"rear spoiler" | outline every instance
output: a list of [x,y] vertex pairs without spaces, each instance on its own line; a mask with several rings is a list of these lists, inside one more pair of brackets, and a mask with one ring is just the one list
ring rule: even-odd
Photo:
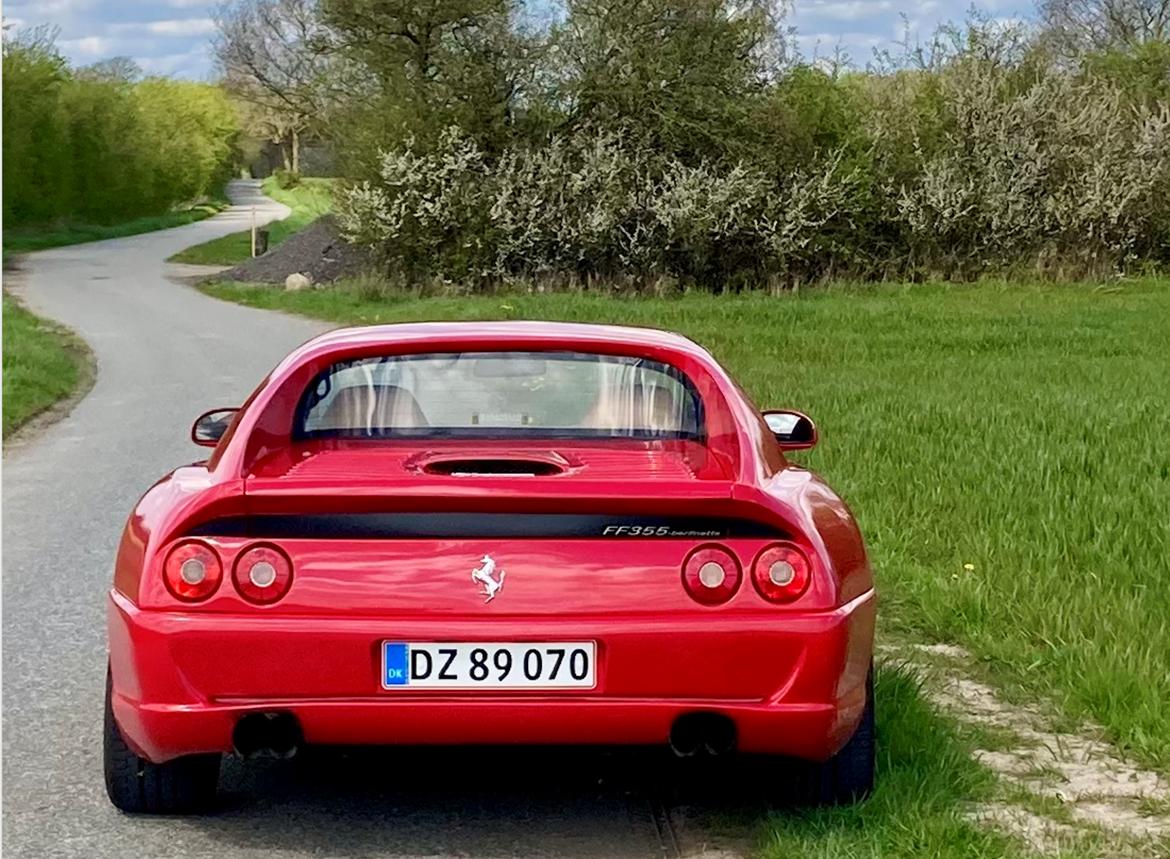
[[439,483],[330,484],[321,480],[311,487],[293,486],[284,478],[252,479],[246,482],[244,510],[190,522],[183,530],[188,535],[282,539],[398,539],[507,538],[526,539],[589,538],[724,539],[734,537],[790,538],[801,531],[795,512],[776,507],[774,500],[752,491],[734,498],[734,485],[727,481],[664,481],[653,484],[653,495],[637,493],[615,495],[611,482],[578,481],[569,486],[556,481],[467,478]]

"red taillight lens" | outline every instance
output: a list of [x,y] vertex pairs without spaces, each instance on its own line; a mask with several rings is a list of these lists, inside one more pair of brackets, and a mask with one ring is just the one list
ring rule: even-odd
[[233,570],[233,580],[238,591],[244,598],[254,603],[267,604],[277,601],[286,594],[292,582],[292,564],[285,554],[277,548],[267,545],[258,545],[247,549],[237,558]]
[[221,561],[212,547],[200,541],[181,542],[171,549],[164,562],[164,581],[169,592],[178,599],[189,602],[201,601],[211,596],[217,589],[222,579],[223,571]]
[[707,605],[717,605],[727,602],[737,591],[742,579],[741,568],[736,558],[727,550],[718,546],[701,546],[690,553],[683,565],[683,584],[689,595],[698,602]]
[[759,593],[767,600],[780,603],[793,601],[803,594],[811,581],[811,566],[807,557],[797,546],[790,544],[774,544],[764,549],[757,557],[753,566],[753,580]]

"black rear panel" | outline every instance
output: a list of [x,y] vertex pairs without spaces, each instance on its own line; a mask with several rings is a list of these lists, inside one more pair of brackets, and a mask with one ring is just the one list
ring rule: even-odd
[[743,518],[695,517],[635,517],[617,514],[502,513],[362,513],[237,516],[212,520],[195,527],[189,533],[195,536],[242,537],[260,539],[313,539],[522,538],[526,539],[601,538],[724,539],[738,537],[786,537],[783,532],[771,525]]

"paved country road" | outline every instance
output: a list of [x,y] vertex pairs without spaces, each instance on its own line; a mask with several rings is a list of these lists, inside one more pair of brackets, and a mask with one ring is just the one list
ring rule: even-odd
[[237,207],[203,222],[149,234],[40,252],[25,259],[20,295],[33,311],[68,325],[89,342],[97,361],[97,384],[68,417],[4,454],[3,471],[3,853],[5,857],[438,857],[659,857],[704,851],[682,809],[664,806],[662,779],[637,755],[500,750],[477,752],[451,750],[319,753],[288,761],[226,762],[222,775],[223,809],[215,815],[192,819],[131,818],[114,811],[105,798],[101,770],[102,699],[106,666],[104,603],[121,526],[137,498],[156,478],[201,454],[188,440],[190,422],[205,408],[238,404],[284,354],[322,328],[308,321],[223,303],[167,279],[166,257],[185,247],[246,228],[254,204],[261,222],[284,216],[287,210],[261,196],[257,184],[240,182],[229,189]]

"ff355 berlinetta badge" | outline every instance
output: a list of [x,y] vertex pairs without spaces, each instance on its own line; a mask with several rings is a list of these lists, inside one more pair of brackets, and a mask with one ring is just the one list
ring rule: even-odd
[[491,602],[502,589],[506,572],[501,569],[497,580],[492,577],[497,565],[494,559],[489,555],[484,555],[481,560],[481,566],[472,571],[472,580],[483,585],[481,595],[485,596],[484,604]]

